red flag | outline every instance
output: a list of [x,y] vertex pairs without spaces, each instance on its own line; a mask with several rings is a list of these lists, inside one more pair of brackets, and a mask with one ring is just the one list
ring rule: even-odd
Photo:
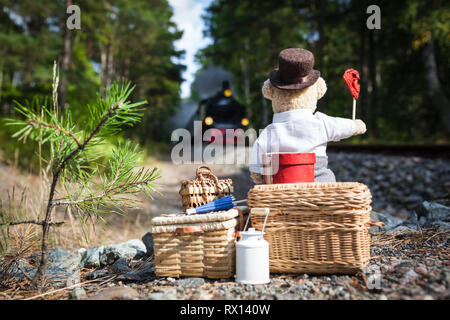
[[343,78],[347,85],[352,95],[355,100],[358,99],[360,90],[360,86],[358,82],[360,78],[358,71],[357,71],[353,69],[347,69],[344,74]]

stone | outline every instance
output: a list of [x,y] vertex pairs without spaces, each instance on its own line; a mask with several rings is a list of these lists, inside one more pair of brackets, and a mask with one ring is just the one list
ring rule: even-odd
[[450,207],[445,206],[441,204],[434,202],[423,201],[420,207],[416,209],[418,216],[424,216],[426,217],[428,221],[435,221],[437,220],[450,222]]
[[[25,259],[21,259],[15,262],[9,267],[8,273],[12,276],[19,278],[27,277],[29,278],[33,278],[37,270],[36,268],[29,266]],[[73,275],[73,271],[65,268],[53,267],[50,262],[50,265],[46,271],[45,276],[52,280],[52,285],[56,286],[66,283],[67,279]]]
[[100,257],[103,252],[104,248],[105,247],[102,246],[98,247],[94,247],[83,252],[81,259],[80,266],[83,268],[95,268],[100,266]]
[[409,282],[418,278],[420,276],[412,269],[411,269],[407,271],[400,280],[400,283],[403,284]]
[[[68,278],[72,276],[73,272],[70,270],[64,268],[50,267],[46,270],[45,276],[52,280],[52,285],[56,286],[58,285],[65,284]],[[25,274],[30,278],[33,278],[37,270],[36,268],[26,266],[25,268],[21,268],[23,269],[14,275],[19,278],[25,277]],[[25,273],[24,275],[23,270]]]
[[187,278],[178,280],[177,282],[177,286],[183,287],[185,288],[194,287],[198,287],[203,285],[204,283],[205,285],[205,280],[202,278],[193,277],[191,278]]
[[143,242],[137,239],[133,239],[123,243],[104,246],[103,250],[99,257],[99,262],[101,266],[111,265],[117,260],[122,257],[128,260],[137,259],[141,258],[146,255],[146,250],[145,246]]
[[419,225],[421,226],[425,226],[427,224],[427,220],[425,216],[421,216],[419,219]]
[[133,270],[119,276],[118,280],[128,281],[145,282],[151,281],[155,279],[155,268],[153,264],[149,263],[146,262],[144,266],[140,267],[139,269]]
[[109,271],[105,269],[99,269],[101,270],[96,270],[91,272],[86,275],[86,279],[88,280],[92,280],[104,277],[109,274]]
[[146,253],[146,248],[143,242],[137,239],[133,239],[126,242],[104,246],[96,247],[90,249],[82,253],[80,267],[93,268],[101,267],[113,264],[117,260],[122,257],[128,260],[137,259],[142,258]]
[[394,229],[389,230],[385,233],[389,235],[393,234],[397,235],[401,234],[414,232],[415,230],[409,227],[404,225],[400,225]]
[[150,257],[151,256],[154,254],[154,247],[153,236],[151,232],[147,232],[142,238],[142,242],[143,242],[146,248],[146,255]]
[[422,275],[426,275],[428,272],[428,271],[425,266],[421,265],[418,266],[413,270],[417,273]]
[[413,212],[409,218],[409,219],[403,222],[404,225],[417,225],[418,223],[418,216],[416,212]]
[[400,225],[403,221],[392,216],[386,213],[373,211],[371,213],[371,219],[378,222],[383,222],[385,226],[379,227],[375,227],[383,230],[391,230]]
[[71,296],[73,300],[81,300],[85,298],[86,297],[86,293],[84,289],[80,287],[77,287],[73,289],[71,293]]
[[400,262],[402,263],[398,263],[393,266],[393,269],[397,272],[402,274],[406,274],[408,271],[412,270],[413,266],[412,263],[408,262]]
[[111,267],[112,271],[116,273],[122,273],[127,272],[131,270],[127,263],[127,259],[123,257],[120,257]]
[[140,297],[138,293],[135,289],[127,287],[111,287],[102,290],[94,295],[87,298],[86,300],[136,300]]
[[174,284],[177,280],[171,277],[167,277],[166,280],[168,282],[172,284]]
[[[31,277],[33,276],[36,270],[35,268],[29,266],[26,260],[24,259],[20,259],[13,261],[9,266],[7,270],[4,270],[6,275],[7,274],[12,277],[14,276],[19,277],[24,277],[24,273]],[[2,265],[4,260],[0,260],[0,265]]]
[[445,229],[449,229],[450,228],[450,224],[449,222],[441,221],[434,221],[429,224],[431,226],[432,226]]
[[49,263],[51,267],[67,269],[74,270],[80,266],[81,258],[81,254],[77,253],[73,253],[68,251],[65,251],[58,247],[50,251],[48,255]]
[[177,290],[174,288],[168,288],[166,289],[161,289],[157,291],[152,292],[143,296],[142,298],[146,300],[176,300],[177,298]]
[[60,247],[58,247],[53,249],[48,252],[48,261],[52,263],[60,260],[69,255],[70,255],[70,252],[62,250]]
[[72,275],[73,277],[73,271],[69,270],[70,269],[52,267],[47,270],[47,271],[45,275],[54,281],[53,282],[52,284],[56,286],[57,285],[66,284],[68,277],[69,279]]

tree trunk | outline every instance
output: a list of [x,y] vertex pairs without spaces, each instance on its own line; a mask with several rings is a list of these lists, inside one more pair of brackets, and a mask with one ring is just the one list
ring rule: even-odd
[[123,75],[124,73],[124,78],[128,80],[130,79],[130,58],[128,55],[125,59],[124,64],[124,70]]
[[[270,44],[271,52],[271,56],[270,61],[273,66],[277,65],[278,54],[277,43],[277,37],[276,30],[274,30],[273,26],[269,25]],[[262,101],[262,123],[263,127],[267,126],[269,122],[269,111],[267,102],[265,98],[263,96]],[[264,77],[262,80],[265,81]],[[262,81],[261,84],[262,86]]]
[[[41,256],[39,265],[37,270],[32,280],[30,285],[32,289],[42,289],[42,280],[45,275],[47,270],[48,260],[48,240],[50,228],[50,222],[52,221],[53,201],[54,194],[61,170],[63,170],[60,168],[55,172],[53,177],[48,200],[47,204],[46,213],[43,221],[42,228]],[[65,162],[62,163],[65,165]]]
[[376,64],[376,54],[375,31],[370,29],[369,34],[369,71],[370,85],[368,89],[370,95],[369,98],[369,112],[370,118],[369,116],[368,122],[369,126],[368,131],[369,136],[373,138],[378,136],[378,131],[376,126],[377,112],[377,101]]
[[42,229],[41,257],[40,262],[40,263],[34,277],[33,278],[30,285],[32,289],[35,289],[40,290],[42,287],[42,281],[47,271],[48,259],[48,244],[47,246],[50,226],[49,224],[43,224]]
[[0,67],[0,107],[1,105],[1,97],[2,93],[3,77],[3,69],[1,65]]
[[[326,39],[325,40],[326,35],[324,31],[324,19],[326,4],[326,0],[317,0],[318,18],[318,30],[319,34],[318,49],[318,69],[322,74],[324,71],[324,47]],[[318,101],[318,110],[323,113],[325,108],[326,102],[326,95]]]
[[[67,72],[70,66],[71,58],[71,35],[72,31],[66,27],[65,29],[64,50],[64,54],[62,62],[62,76],[60,86],[60,106],[61,114],[63,114],[66,106],[67,100]],[[68,7],[72,5],[72,0],[66,0],[66,6]]]
[[362,121],[368,121],[369,117],[367,105],[367,81],[365,76],[367,67],[366,64],[366,27],[363,22],[360,32],[360,69],[359,67],[360,73],[360,87],[359,106],[360,113]]
[[108,47],[108,51],[107,56],[108,54],[107,60],[108,58],[107,73],[107,87],[110,87],[113,81],[114,77],[114,60],[113,43],[111,42]]
[[422,52],[422,58],[425,70],[425,78],[428,91],[428,95],[431,101],[431,104],[435,107],[438,112],[442,128],[446,133],[450,133],[450,103],[442,88],[438,75],[436,59],[435,52],[435,45],[433,40],[432,40],[425,45]]
[[105,45],[101,44],[100,45],[100,60],[101,64],[100,68],[101,86],[100,90],[101,94],[102,97],[105,98],[106,88],[106,84],[107,78],[106,80],[107,74],[106,72],[107,68],[107,53]]

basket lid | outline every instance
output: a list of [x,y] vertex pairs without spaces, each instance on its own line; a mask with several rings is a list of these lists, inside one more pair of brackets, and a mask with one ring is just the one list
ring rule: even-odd
[[239,213],[237,209],[234,208],[226,211],[221,211],[204,214],[187,215],[167,216],[168,217],[162,216],[156,217],[152,219],[152,225],[155,226],[169,225],[178,224],[206,223],[207,222],[215,222],[231,220],[239,215]]

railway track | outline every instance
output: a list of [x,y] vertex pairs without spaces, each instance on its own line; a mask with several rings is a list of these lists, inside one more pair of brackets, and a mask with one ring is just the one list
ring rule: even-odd
[[327,150],[331,152],[351,152],[362,153],[379,154],[392,155],[413,156],[417,156],[431,158],[450,158],[450,145],[380,145],[382,144],[374,145],[361,145],[339,144],[334,144],[328,143]]

